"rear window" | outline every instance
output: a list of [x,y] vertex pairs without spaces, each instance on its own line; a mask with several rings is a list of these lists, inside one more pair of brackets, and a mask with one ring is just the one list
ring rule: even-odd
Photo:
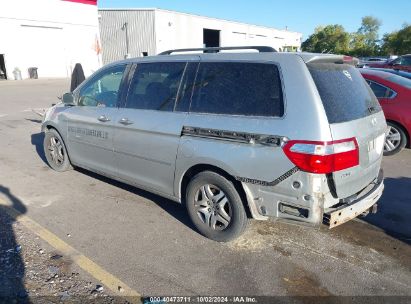
[[235,115],[262,116],[281,117],[284,113],[284,108],[281,84],[278,68],[274,64],[252,63],[226,62],[206,62],[200,64],[196,82],[194,89],[190,111],[200,113],[209,113]]
[[330,123],[340,123],[358,119],[371,115],[382,110],[375,96],[359,72],[353,66],[344,64],[325,63],[307,64],[316,85],[323,103],[329,122]]

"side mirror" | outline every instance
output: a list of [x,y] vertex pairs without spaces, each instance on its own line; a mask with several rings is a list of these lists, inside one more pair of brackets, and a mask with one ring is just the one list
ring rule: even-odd
[[74,97],[72,93],[65,93],[62,97],[62,102],[66,105],[74,105]]

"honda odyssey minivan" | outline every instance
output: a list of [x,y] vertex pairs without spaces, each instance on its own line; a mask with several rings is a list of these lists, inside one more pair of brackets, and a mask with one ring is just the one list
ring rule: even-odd
[[380,169],[386,128],[384,115],[375,96],[350,59],[344,56],[301,53],[278,53],[268,47],[235,47],[167,51],[157,56],[123,60],[105,66],[80,85],[74,92],[63,95],[63,102],[49,109],[44,118],[42,129],[45,133],[44,147],[49,166],[58,171],[65,171],[73,167],[80,167],[152,192],[184,204],[192,221],[202,235],[217,241],[229,241],[239,236],[245,229],[249,219],[266,220],[271,218],[304,223],[316,226],[325,224],[332,228],[375,209],[383,190],[383,177]]

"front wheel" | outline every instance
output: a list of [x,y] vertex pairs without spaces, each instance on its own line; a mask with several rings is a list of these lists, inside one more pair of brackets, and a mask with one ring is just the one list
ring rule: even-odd
[[198,174],[192,179],[188,185],[186,193],[186,206],[190,217],[193,223],[201,234],[213,240],[221,242],[227,242],[234,239],[243,233],[247,226],[248,220],[241,198],[232,182],[217,173],[209,171],[205,171]]
[[43,145],[44,147],[44,152],[48,163],[51,168],[59,172],[63,172],[71,169],[72,168],[67,152],[66,148],[62,139],[58,132],[54,129],[50,129],[45,132],[45,136]]
[[384,146],[384,155],[387,156],[393,155],[398,153],[406,146],[407,142],[407,138],[405,133],[401,127],[400,127],[396,124],[391,122],[387,122],[388,127],[386,133],[386,138]]

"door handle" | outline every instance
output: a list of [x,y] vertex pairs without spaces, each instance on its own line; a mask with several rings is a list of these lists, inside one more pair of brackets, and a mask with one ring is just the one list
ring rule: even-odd
[[123,118],[121,119],[120,119],[119,123],[123,124],[124,125],[130,125],[134,123],[127,118]]
[[98,120],[102,122],[108,122],[111,120],[104,115],[100,115],[102,116],[98,117]]

